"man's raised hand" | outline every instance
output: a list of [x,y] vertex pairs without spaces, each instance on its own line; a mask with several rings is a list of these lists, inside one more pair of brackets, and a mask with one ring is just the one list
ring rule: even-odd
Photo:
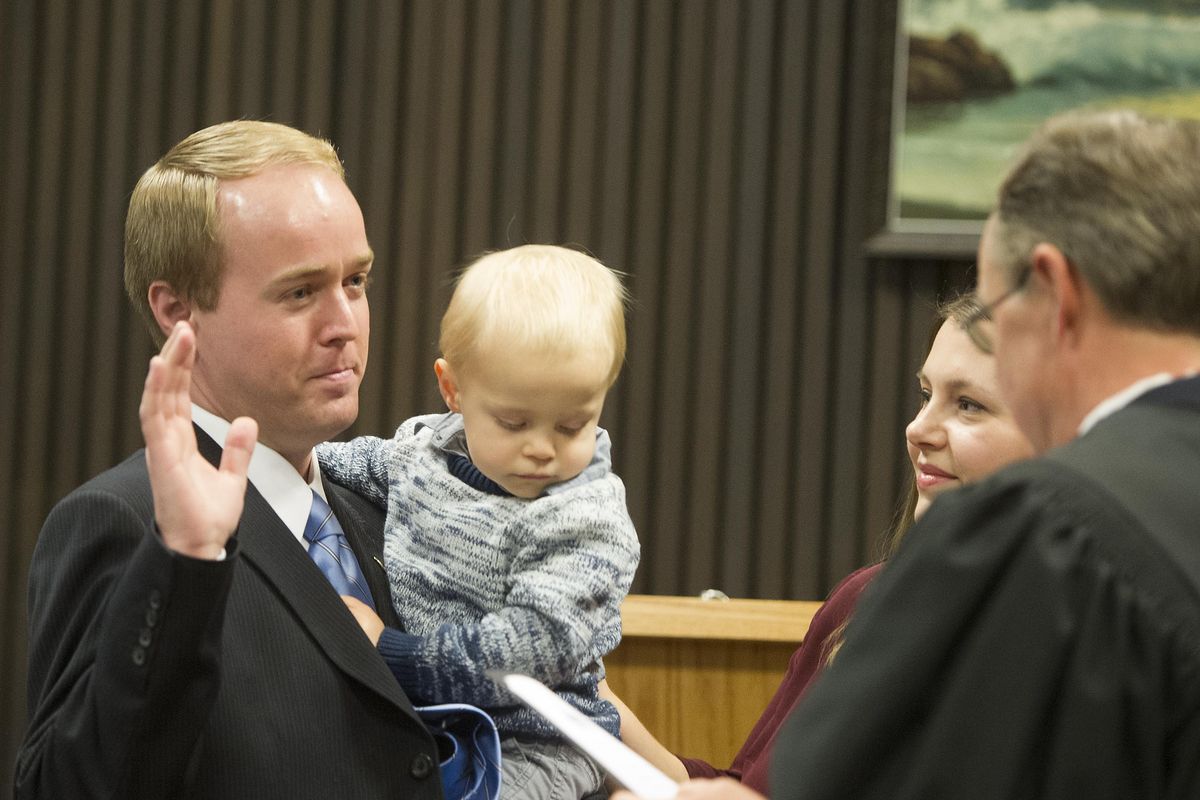
[[155,518],[166,546],[189,557],[217,559],[237,526],[243,507],[248,465],[257,437],[257,422],[244,416],[233,421],[227,436],[219,468],[215,468],[199,453],[191,416],[190,385],[196,350],[195,333],[187,322],[178,322],[158,355],[151,359],[139,413],[146,450],[147,466],[154,499]]

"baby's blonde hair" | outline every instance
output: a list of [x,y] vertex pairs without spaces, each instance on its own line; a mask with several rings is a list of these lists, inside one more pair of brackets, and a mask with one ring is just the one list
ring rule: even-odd
[[624,311],[627,295],[618,274],[587,254],[568,248],[550,245],[525,245],[486,254],[474,262],[461,274],[441,323],[440,344],[441,354],[457,371],[467,368],[486,346],[527,349],[536,353],[567,355],[606,347],[612,359],[607,379],[609,387],[616,380],[624,360],[626,344]]

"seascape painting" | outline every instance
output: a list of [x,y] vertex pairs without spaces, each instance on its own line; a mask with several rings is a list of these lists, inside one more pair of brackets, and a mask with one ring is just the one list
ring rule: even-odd
[[897,109],[892,162],[891,220],[893,229],[930,232],[976,228],[989,211],[1000,181],[1020,145],[1047,116],[1073,108],[1131,107],[1152,114],[1200,118],[1200,0],[902,0],[898,66]]

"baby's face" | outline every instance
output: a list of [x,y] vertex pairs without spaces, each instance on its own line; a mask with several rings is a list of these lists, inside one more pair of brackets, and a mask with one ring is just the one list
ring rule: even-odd
[[486,476],[517,497],[536,498],[549,486],[572,479],[585,469],[594,455],[597,426],[607,391],[610,359],[599,354],[568,357],[537,355],[495,347],[473,359],[466,370],[452,373],[449,387],[443,382],[443,392],[451,409],[463,414],[465,433],[472,463]]

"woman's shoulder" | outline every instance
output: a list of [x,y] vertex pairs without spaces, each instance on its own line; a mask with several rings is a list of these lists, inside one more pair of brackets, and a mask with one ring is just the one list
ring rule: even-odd
[[839,582],[830,593],[826,599],[827,604],[837,599],[850,598],[856,598],[876,576],[883,566],[884,562],[877,562],[858,569],[848,575]]
[[849,574],[831,591],[813,619],[811,628],[818,629],[825,627],[831,630],[841,624],[853,611],[861,594],[876,576],[882,567],[884,562],[879,562],[861,568]]

